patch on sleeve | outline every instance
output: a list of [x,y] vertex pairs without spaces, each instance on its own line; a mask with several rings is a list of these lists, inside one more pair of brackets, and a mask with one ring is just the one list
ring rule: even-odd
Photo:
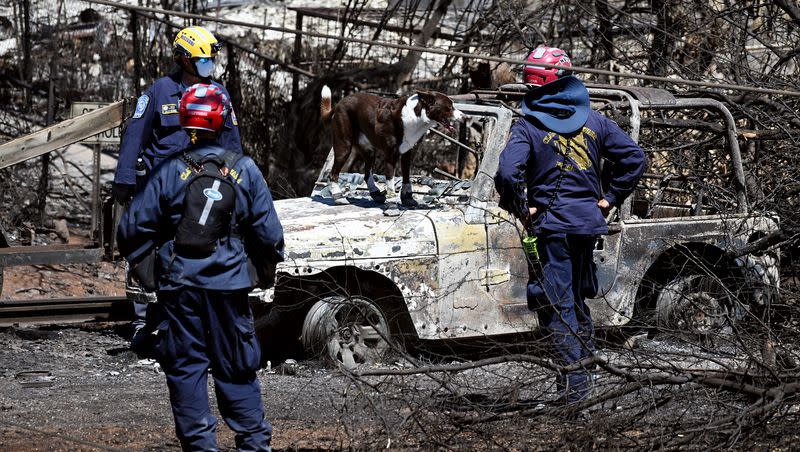
[[232,125],[238,126],[238,121],[236,117],[235,112],[232,107],[231,112]]
[[164,115],[171,114],[175,114],[179,113],[178,106],[177,104],[163,104],[161,107],[161,114]]
[[138,98],[135,111],[132,117],[133,119],[137,119],[142,117],[146,109],[149,102],[149,95],[143,95]]
[[187,166],[181,173],[180,171],[180,179],[184,181],[188,179],[191,174],[192,171],[190,167]]

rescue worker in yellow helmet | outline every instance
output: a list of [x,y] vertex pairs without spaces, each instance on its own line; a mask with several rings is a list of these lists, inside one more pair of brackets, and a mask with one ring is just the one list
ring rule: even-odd
[[180,67],[185,71],[199,78],[209,78],[213,72],[214,66],[214,60],[221,46],[221,45],[211,33],[202,27],[195,26],[181,30],[177,35],[173,44],[173,48],[174,56]]
[[[173,56],[179,70],[158,80],[138,99],[134,113],[127,123],[122,139],[118,161],[111,193],[118,204],[126,205],[145,183],[151,170],[160,162],[175,153],[187,148],[193,139],[181,126],[179,120],[179,106],[181,97],[187,88],[199,83],[216,85],[230,100],[230,95],[224,87],[211,79],[214,72],[215,60],[221,46],[212,33],[200,26],[192,26],[179,31],[173,42]],[[139,353],[147,352],[149,346],[146,342],[145,314],[147,301],[154,301],[155,294],[142,295],[142,290],[128,290],[134,300],[140,302],[134,304],[137,318],[133,323],[134,334],[131,343],[131,348]],[[224,123],[217,142],[225,149],[241,153],[242,149],[235,111],[231,110]]]

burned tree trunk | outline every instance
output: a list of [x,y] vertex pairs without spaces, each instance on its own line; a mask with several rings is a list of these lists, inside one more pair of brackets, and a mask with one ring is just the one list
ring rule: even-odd
[[[326,77],[325,82],[332,85],[378,86],[389,91],[396,91],[404,84],[410,80],[422,56],[422,52],[411,50],[398,63],[386,64],[365,68],[361,68],[339,72]],[[450,0],[440,0],[435,7],[425,22],[422,30],[414,40],[414,46],[425,47],[439,26],[452,1]]]
[[647,74],[662,76],[666,74],[669,68],[669,61],[672,56],[672,51],[674,44],[674,37],[670,33],[674,28],[675,22],[673,19],[673,0],[653,0],[652,5],[652,9],[657,19],[656,26],[651,32],[653,36],[649,57]]
[[[22,64],[20,70],[20,77],[22,81],[32,87],[31,41],[30,26],[30,0],[22,0],[21,4],[20,19],[21,32],[20,37],[20,46],[22,50]],[[32,97],[31,88],[25,89],[25,105],[29,112],[32,107]]]
[[[598,20],[598,32],[595,37],[594,44],[592,48],[592,67],[603,67],[608,64],[613,60],[613,49],[614,45],[613,41],[611,13],[608,4],[605,0],[597,0],[595,4],[596,15]],[[607,76],[603,76],[598,79],[606,83],[609,81]]]
[[[235,110],[236,106],[241,106],[242,100],[241,78],[238,67],[238,56],[234,47],[231,43],[227,43],[227,51],[229,60],[226,66],[227,73],[226,76],[226,86],[231,98],[230,100]],[[247,115],[243,115],[239,119],[240,121]]]
[[[451,0],[440,0],[430,16],[426,21],[421,32],[416,38],[414,42],[414,46],[425,47],[440,23],[451,3]],[[393,67],[397,72],[394,81],[394,89],[398,89],[406,82],[410,79],[421,58],[421,52],[417,51],[410,51],[403,59]]]
[[800,8],[796,2],[788,0],[775,0],[775,4],[782,9],[785,13],[791,17],[794,23],[798,26],[800,26]]

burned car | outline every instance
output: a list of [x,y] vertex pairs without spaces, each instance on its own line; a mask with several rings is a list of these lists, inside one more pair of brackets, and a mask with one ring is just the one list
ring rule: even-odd
[[[500,208],[492,179],[516,112],[510,105],[514,92],[456,103],[468,117],[457,139],[430,132],[417,150],[414,192],[423,205],[415,210],[392,210],[371,201],[361,173],[342,173],[339,181],[351,205],[335,205],[325,188],[332,161],[330,155],[310,197],[276,201],[276,207],[285,229],[286,261],[278,265],[275,288],[259,295],[264,302],[256,323],[272,349],[280,343],[294,353],[322,354],[349,367],[378,360],[396,343],[423,345],[437,341],[528,333],[536,329],[537,320],[526,304],[527,263],[521,244],[520,225]],[[726,107],[713,99],[679,98],[663,90],[590,86],[593,107],[617,120],[644,147],[649,166],[636,192],[608,217],[610,232],[599,241],[594,253],[600,291],[589,303],[596,326],[614,327],[639,322],[701,334],[722,330],[769,306],[779,281],[775,254],[747,254],[747,245],[777,229],[777,218],[750,212],[735,122]]]

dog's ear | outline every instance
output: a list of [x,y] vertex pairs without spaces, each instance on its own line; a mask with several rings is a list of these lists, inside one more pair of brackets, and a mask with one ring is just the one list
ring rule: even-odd
[[432,105],[436,100],[435,94],[431,91],[417,89],[416,92],[420,101],[424,104],[428,105]]

